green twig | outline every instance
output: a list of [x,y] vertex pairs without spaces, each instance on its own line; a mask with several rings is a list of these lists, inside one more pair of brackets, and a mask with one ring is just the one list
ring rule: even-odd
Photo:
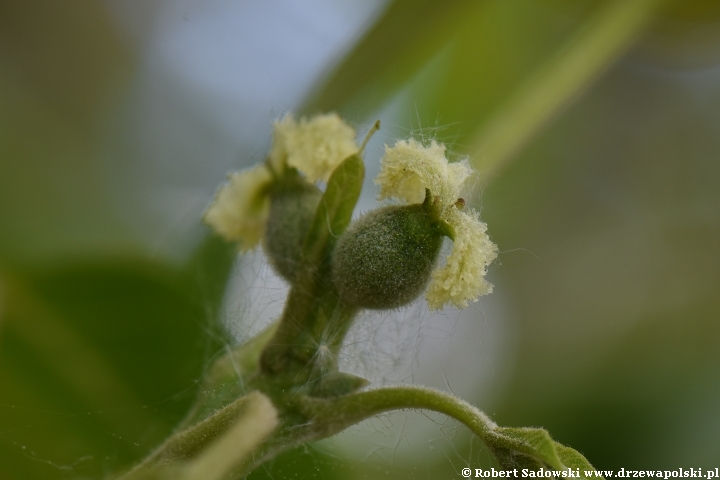
[[324,400],[307,397],[302,403],[306,415],[312,418],[315,424],[323,424],[328,426],[327,435],[331,435],[372,416],[392,410],[405,409],[426,409],[443,413],[462,422],[481,438],[486,437],[496,426],[487,416],[475,407],[460,399],[438,390],[415,386],[398,386],[374,389],[348,395],[332,400]]
[[[438,390],[416,386],[399,386],[381,388],[347,395],[336,399],[326,400],[306,397],[301,400],[301,409],[306,416],[312,418],[316,433],[325,437],[333,435],[358,422],[384,412],[401,409],[425,409],[445,414],[461,422],[480,438],[493,453],[504,468],[528,467],[533,468],[549,468],[559,471],[563,471],[570,467],[591,471],[595,470],[579,452],[553,441],[547,431],[537,428],[509,428],[499,427],[482,412],[467,402],[454,396]],[[584,472],[580,472],[580,476],[584,477]]]
[[347,158],[333,171],[319,204],[303,246],[301,266],[288,297],[278,330],[261,356],[261,368],[267,372],[276,372],[307,365],[327,340],[332,344],[339,343],[334,339],[327,339],[328,321],[338,320],[346,324],[341,329],[343,336],[357,311],[340,304],[330,280],[330,257],[336,240],[351,221],[352,213],[360,194],[364,172],[364,165],[361,157],[356,154]]

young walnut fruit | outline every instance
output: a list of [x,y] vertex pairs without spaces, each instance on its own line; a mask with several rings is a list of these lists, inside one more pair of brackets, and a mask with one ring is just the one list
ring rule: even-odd
[[299,178],[291,184],[276,188],[270,193],[270,207],[264,236],[262,244],[265,252],[271,264],[279,275],[291,283],[295,279],[301,260],[302,250],[304,242],[314,217],[322,192],[315,186]]
[[424,204],[385,207],[370,212],[349,227],[339,238],[332,259],[332,280],[341,300],[350,305],[371,309],[392,309],[408,304],[418,297],[427,285],[442,245],[443,237],[451,235],[447,225],[435,215],[429,196]]

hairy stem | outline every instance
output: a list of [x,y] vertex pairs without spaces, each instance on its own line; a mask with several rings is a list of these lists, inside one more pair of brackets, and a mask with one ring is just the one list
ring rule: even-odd
[[[329,400],[306,397],[300,400],[301,411],[311,419],[309,423],[315,425],[314,432],[317,439],[333,435],[358,422],[384,412],[401,409],[425,409],[442,413],[461,422],[477,435],[495,456],[503,468],[550,468],[562,472],[569,468],[577,468],[579,476],[585,478],[585,472],[594,472],[592,465],[578,452],[554,441],[545,429],[499,427],[482,412],[462,399],[438,390],[416,386],[395,386],[355,393]],[[587,478],[601,478],[593,473],[588,473]]]
[[[330,258],[336,239],[345,229],[351,221],[352,213],[360,194],[364,172],[364,165],[360,155],[352,155],[343,161],[333,172],[322,196],[302,249],[301,265],[290,292],[277,332],[261,356],[261,367],[265,372],[272,373],[294,368],[302,368],[309,363],[327,339],[328,323],[331,319],[344,323],[338,330],[344,336],[357,311],[348,309],[339,302],[330,279]],[[342,343],[341,339],[331,339],[330,344]]]
[[443,413],[463,423],[482,439],[485,439],[496,426],[484,413],[465,401],[441,391],[425,387],[411,386],[397,386],[380,388],[347,395],[330,401],[311,398],[307,398],[303,400],[304,413],[313,418],[314,423],[327,425],[332,431],[331,435],[372,416],[393,410],[404,409],[425,409]]

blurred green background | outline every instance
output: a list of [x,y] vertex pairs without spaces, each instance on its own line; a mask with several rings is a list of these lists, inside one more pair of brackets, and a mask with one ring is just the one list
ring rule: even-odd
[[[308,113],[337,110],[362,130],[378,116],[386,122],[376,145],[368,150],[368,162],[380,157],[381,144],[414,132],[446,142],[456,156],[469,155],[481,174],[473,199],[501,252],[489,275],[495,286],[493,308],[469,310],[481,322],[501,325],[507,333],[488,385],[466,397],[503,426],[545,426],[557,440],[581,451],[599,469],[720,467],[720,21],[718,1],[434,0],[273,2],[174,1],[7,0],[0,3],[0,479],[105,478],[143,457],[170,432],[193,400],[204,367],[238,335],[221,303],[226,283],[237,271],[233,249],[207,236],[198,218],[226,171],[262,160],[270,139],[270,121],[290,109]],[[461,468],[489,465],[488,454],[464,432],[439,424],[433,440],[415,439],[409,454],[380,458],[365,449],[349,456],[347,444],[302,448],[277,459],[252,478],[457,478]],[[389,418],[403,444],[402,414]]]

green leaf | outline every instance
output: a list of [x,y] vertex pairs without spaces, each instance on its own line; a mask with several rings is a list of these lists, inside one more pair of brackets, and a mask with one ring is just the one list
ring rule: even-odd
[[[205,237],[199,244],[183,268],[180,280],[186,287],[194,302],[205,307],[209,318],[216,318],[219,313],[231,270],[238,253],[237,244],[226,241],[219,236],[209,231],[208,227],[204,227],[208,231]],[[229,340],[228,336],[222,340]]]
[[349,224],[352,218],[352,214],[361,192],[364,176],[364,162],[358,153],[344,160],[333,172],[328,182],[327,187],[320,201],[314,219],[303,248],[304,262],[318,268],[328,261],[330,253],[337,238],[342,234]]
[[527,469],[535,471],[545,468],[545,464],[533,457],[503,448],[491,448],[493,454],[502,468],[506,470],[513,469]]
[[177,428],[181,429],[190,426],[206,418],[219,409],[224,407],[239,397],[247,393],[248,388],[247,383],[257,372],[261,353],[276,332],[279,322],[274,322],[251,339],[242,344],[229,349],[210,366],[205,375],[198,398],[191,411]]
[[523,428],[497,427],[488,438],[488,445],[493,451],[503,468],[529,468],[533,469],[548,468],[560,471],[568,468],[579,469],[580,477],[585,478],[584,471],[596,471],[585,457],[573,449],[562,445],[554,441],[546,430],[538,428]]
[[562,470],[564,468],[555,448],[555,443],[546,430],[537,428],[525,428],[500,427],[493,430],[492,434],[488,435],[488,443],[491,448],[498,448],[515,452],[525,455],[542,462],[555,469]]
[[209,286],[221,282],[228,270],[203,260],[195,263],[197,267],[186,271],[138,258],[126,258],[114,260],[97,260],[8,275],[4,279],[4,295],[0,342],[0,421],[4,431],[0,443],[0,464],[19,476],[10,478],[56,478],[65,474],[62,468],[71,465],[75,474],[96,477],[120,468],[143,455],[166,436],[187,410],[195,396],[199,377],[208,358],[224,343],[225,334],[214,318],[220,295],[198,286],[196,274],[201,271]]
[[473,12],[482,7],[482,2],[470,0],[459,0],[452,2],[439,2],[435,0],[396,0],[389,5],[383,14],[320,88],[306,102],[300,111],[308,113],[337,110],[346,113],[367,115],[373,112],[396,91],[406,85],[409,80],[441,51],[458,33],[458,27],[473,17]]
[[571,448],[556,442],[555,447],[560,458],[564,465],[572,469],[579,469],[581,479],[582,478],[605,478],[598,476],[586,477],[584,473],[586,471],[595,471],[595,469],[582,454]]
[[336,110],[364,118],[378,109],[400,88],[408,88],[413,107],[406,112],[406,123],[421,123],[411,130],[430,129],[430,136],[438,136],[458,145],[464,145],[479,169],[484,170],[507,161],[593,83],[629,49],[655,18],[662,0],[639,0],[633,3],[621,0],[556,4],[531,0],[518,0],[444,3],[435,1],[412,2],[401,0],[393,3],[303,108],[305,112]]
[[270,460],[255,469],[248,475],[247,480],[271,480],[317,478],[325,480],[339,480],[352,478],[355,473],[352,468],[347,466],[347,460],[333,454],[325,453],[320,449],[303,445],[292,450],[285,452]]
[[497,112],[473,134],[470,152],[481,161],[476,161],[477,168],[486,169],[506,161],[551,119],[594,81],[618,58],[628,49],[640,34],[650,23],[660,4],[661,0],[641,0],[630,2],[623,0],[615,0],[605,5],[585,22],[534,72],[522,81]]
[[360,389],[368,385],[369,381],[367,379],[345,372],[331,372],[322,376],[312,389],[312,395],[325,398],[337,397],[351,393]]

